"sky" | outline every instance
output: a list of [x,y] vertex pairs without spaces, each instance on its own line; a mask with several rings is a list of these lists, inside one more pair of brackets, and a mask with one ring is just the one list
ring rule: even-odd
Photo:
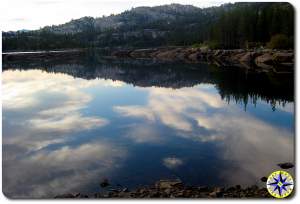
[[204,7],[217,6],[231,1],[212,0],[208,1],[190,0],[153,0],[149,1],[141,0],[2,0],[0,6],[0,16],[1,14],[0,23],[1,27],[0,28],[3,31],[11,31],[25,29],[31,30],[38,29],[47,25],[53,25],[62,24],[71,20],[86,16],[99,17],[104,15],[117,14],[134,7],[145,6],[154,6],[174,3],[187,4],[203,8]]

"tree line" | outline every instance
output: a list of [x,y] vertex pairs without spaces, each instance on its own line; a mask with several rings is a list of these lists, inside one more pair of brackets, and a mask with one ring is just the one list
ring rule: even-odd
[[[225,4],[218,7],[213,7],[195,10],[191,13],[182,14],[172,13],[164,14],[175,16],[169,20],[162,18],[153,20],[151,15],[136,13],[132,11],[126,11],[119,15],[122,26],[117,28],[101,29],[97,27],[93,18],[83,18],[82,23],[80,32],[71,32],[69,31],[57,33],[47,27],[33,31],[2,32],[2,43],[3,51],[16,50],[43,50],[96,47],[116,47],[120,46],[127,47],[176,46],[206,46],[213,49],[220,48],[224,49],[266,47],[272,48],[283,49],[293,48],[294,44],[294,9],[292,5],[288,3],[268,3],[245,3]],[[159,10],[162,14],[164,11]]]

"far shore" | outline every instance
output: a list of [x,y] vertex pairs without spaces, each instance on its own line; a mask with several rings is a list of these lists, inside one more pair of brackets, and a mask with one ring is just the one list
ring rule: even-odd
[[[277,50],[258,48],[260,49],[215,49],[184,47],[158,47],[156,48],[144,48],[140,49],[134,48],[96,48],[90,49],[86,48],[78,49],[54,50],[50,51],[26,51],[6,52],[2,53],[3,60],[11,61],[18,60],[31,60],[55,57],[76,57],[89,50],[93,50],[106,57],[134,59],[152,59],[160,61],[176,62],[179,61],[190,63],[209,62],[221,67],[236,66],[266,72],[273,71],[277,73],[292,73],[294,70],[294,50]],[[105,50],[105,54],[101,53]]]

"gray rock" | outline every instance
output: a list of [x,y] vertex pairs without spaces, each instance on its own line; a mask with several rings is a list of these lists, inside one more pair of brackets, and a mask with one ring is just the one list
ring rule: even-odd
[[267,182],[267,176],[266,178],[265,176],[260,179],[262,182]]
[[179,180],[162,180],[158,181],[155,185],[155,187],[161,189],[181,187],[183,186],[183,183]]
[[273,59],[275,63],[289,63],[293,61],[294,55],[293,53],[279,52],[277,54],[276,52],[273,56]]
[[273,57],[270,53],[266,53],[264,54],[259,56],[255,58],[255,62],[257,65],[262,64],[267,64],[269,65],[273,63]]
[[285,169],[289,169],[294,167],[294,164],[293,164],[289,162],[285,163],[281,163],[277,164],[280,168]]
[[110,185],[108,180],[109,179],[105,178],[101,180],[103,181],[100,182],[100,186],[104,188],[105,187],[109,186]]

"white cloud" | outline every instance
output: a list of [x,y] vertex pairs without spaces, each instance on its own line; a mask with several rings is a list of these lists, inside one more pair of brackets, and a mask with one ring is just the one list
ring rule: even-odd
[[126,150],[108,142],[97,139],[94,141],[85,141],[80,144],[76,144],[70,143],[76,132],[88,130],[95,128],[101,128],[110,122],[106,119],[98,116],[84,115],[82,111],[93,98],[89,93],[85,92],[86,88],[108,86],[115,87],[115,82],[108,80],[96,80],[88,81],[81,79],[75,79],[70,76],[62,74],[47,73],[37,70],[30,70],[26,71],[4,71],[2,74],[2,87],[3,109],[4,115],[10,115],[2,121],[5,125],[3,132],[3,147],[4,151],[3,158],[4,165],[3,172],[3,191],[7,196],[30,197],[48,197],[63,193],[80,191],[85,186],[90,185],[95,182],[103,176],[108,176],[121,165],[120,161],[126,157]]
[[[52,151],[43,150],[34,152],[31,157],[21,158],[6,161],[3,170],[3,191],[7,196],[27,197],[34,198],[49,197],[65,193],[73,193],[88,185],[99,182],[102,177],[109,177],[113,171],[120,167],[121,161],[125,159],[127,152],[123,149],[103,141],[100,142],[88,143],[76,147],[66,146],[60,148]],[[17,163],[17,168],[15,168],[15,163]]]
[[187,132],[191,132],[193,129],[193,125],[190,121],[195,119],[192,115],[193,109],[201,112],[205,112],[207,108],[220,108],[225,104],[220,97],[216,98],[214,94],[210,93],[207,86],[201,86],[196,89],[184,88],[175,90],[167,88],[149,88],[143,89],[149,91],[149,100],[147,106],[120,106],[114,107],[114,110],[124,116],[129,117],[134,117],[143,118],[152,122],[156,121],[160,121],[164,124],[172,128],[182,131]]
[[129,117],[135,117],[144,118],[150,121],[154,121],[155,120],[155,116],[153,112],[147,108],[145,108],[141,106],[116,106],[112,108],[117,112],[124,116]]
[[[148,103],[138,107],[139,115],[132,107],[122,106],[123,112],[120,112],[122,116],[142,118],[152,124],[161,123],[173,129],[175,133],[174,136],[179,136],[191,140],[199,142],[213,142],[217,146],[218,158],[225,162],[228,162],[228,168],[224,167],[220,176],[226,180],[229,184],[234,185],[238,183],[246,185],[254,181],[258,181],[261,177],[269,174],[271,169],[276,170],[276,164],[282,162],[293,161],[294,155],[294,134],[290,130],[267,122],[245,111],[234,104],[228,104],[221,99],[218,93],[213,91],[214,87],[211,85],[200,85],[192,88],[185,88],[176,90],[163,88],[145,88],[149,93]],[[172,157],[163,161],[164,165],[170,168],[182,164],[181,160]],[[284,110],[289,111],[293,113],[293,105],[289,104]],[[143,142],[153,142],[149,139],[148,141],[144,137]],[[151,134],[146,134],[146,137],[151,137]],[[146,118],[144,114],[152,116]],[[235,171],[232,173],[233,164]],[[141,133],[143,133],[143,128],[141,128]],[[267,106],[269,104],[260,104]]]
[[43,131],[48,131],[53,132],[51,131],[67,132],[74,131],[72,132],[91,129],[95,127],[100,127],[108,124],[108,120],[100,118],[94,117],[85,117],[77,113],[71,113],[65,116],[57,116],[55,115],[51,117],[49,117],[45,119],[37,118],[31,119],[29,120],[29,124],[35,129]]
[[179,166],[183,165],[183,161],[181,159],[174,157],[166,157],[168,158],[164,158],[163,161],[163,165],[170,169],[174,169],[179,167]]
[[146,124],[139,124],[131,125],[126,135],[127,137],[131,139],[137,143],[159,143],[163,141],[163,138],[161,134],[155,127],[150,124]]
[[[77,79],[67,75],[61,74],[46,73],[38,70],[32,70],[28,71],[6,71],[2,73],[3,84],[2,85],[2,95],[4,115],[11,113],[18,115],[12,120],[2,120],[8,123],[9,127],[8,132],[4,132],[5,139],[2,143],[7,145],[12,144],[17,144],[25,148],[24,150],[31,151],[43,148],[49,145],[62,142],[67,139],[68,134],[90,129],[103,127],[109,123],[107,119],[97,116],[86,116],[81,112],[92,99],[91,95],[83,91],[84,88],[114,84],[109,80],[95,80],[86,82],[85,80]],[[27,152],[19,152],[21,154]]]

